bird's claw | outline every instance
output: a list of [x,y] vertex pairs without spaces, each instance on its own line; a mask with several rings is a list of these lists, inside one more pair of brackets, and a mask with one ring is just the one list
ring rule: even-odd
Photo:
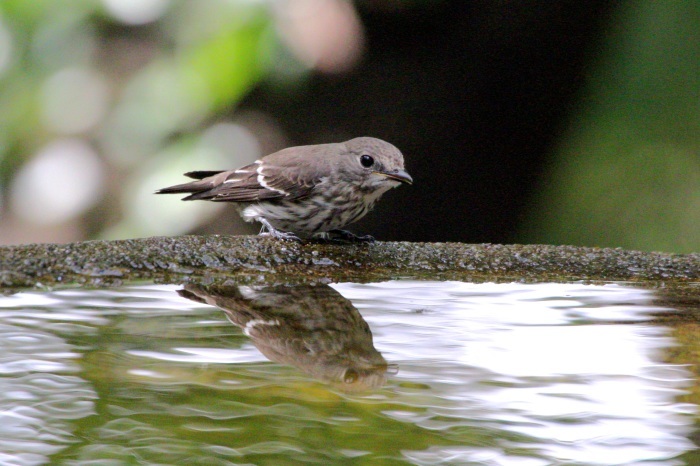
[[336,237],[331,239],[331,241],[347,242],[358,243],[372,243],[376,241],[374,237],[370,235],[359,236],[349,231],[340,229],[339,229],[329,231],[329,233],[335,235]]
[[257,219],[264,225],[258,236],[269,236],[276,239],[287,241],[292,241],[301,243],[302,239],[293,233],[291,232],[286,232],[278,230],[272,227],[270,223],[263,219]]
[[260,233],[260,236],[270,236],[276,239],[286,241],[290,241],[297,242],[301,243],[303,241],[298,236],[290,232],[284,232],[277,230],[271,230],[270,232],[266,232]]

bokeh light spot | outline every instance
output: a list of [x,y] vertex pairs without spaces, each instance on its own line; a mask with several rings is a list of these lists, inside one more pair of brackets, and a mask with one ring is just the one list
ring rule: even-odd
[[348,71],[359,61],[364,45],[364,32],[358,15],[351,3],[337,0],[296,0],[277,3],[278,26],[281,36],[300,60],[309,67],[328,73],[340,73]]
[[140,25],[152,22],[160,18],[167,8],[169,4],[169,0],[103,0],[106,9],[116,19],[126,24],[133,25]]
[[43,96],[42,103],[43,116],[46,126],[56,132],[67,134],[75,134],[88,130],[98,123],[106,112],[108,88],[102,77],[92,70],[76,68],[68,68],[57,72],[48,79],[42,89]]
[[94,150],[84,141],[77,139],[65,139],[54,141],[43,148],[20,170],[11,187],[11,208],[19,216],[32,223],[46,225],[61,223],[81,214],[100,200],[103,190],[104,167]]

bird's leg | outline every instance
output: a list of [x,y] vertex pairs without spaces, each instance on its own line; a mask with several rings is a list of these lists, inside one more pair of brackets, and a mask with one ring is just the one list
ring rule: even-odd
[[359,242],[370,243],[375,242],[375,238],[370,235],[359,236],[349,231],[340,229],[329,230],[328,234],[329,233],[335,235],[337,239],[344,241],[351,242]]
[[[260,222],[263,226],[260,233],[260,236],[266,236],[268,235],[274,238],[283,240],[301,242],[302,240],[296,235],[290,232],[284,232],[276,229],[265,219],[261,217],[257,217],[256,220]],[[263,231],[267,229],[267,232]]]

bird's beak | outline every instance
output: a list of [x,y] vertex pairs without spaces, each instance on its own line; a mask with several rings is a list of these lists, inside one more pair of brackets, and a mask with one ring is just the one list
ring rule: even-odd
[[394,180],[410,185],[413,183],[412,177],[404,170],[397,170],[389,172],[375,172],[386,177],[390,179]]

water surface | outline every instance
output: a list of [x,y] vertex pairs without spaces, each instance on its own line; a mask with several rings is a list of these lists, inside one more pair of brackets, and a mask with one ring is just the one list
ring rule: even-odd
[[669,362],[668,352],[678,346],[673,329],[652,319],[674,310],[660,305],[653,291],[616,284],[476,284],[453,282],[396,281],[383,283],[277,287],[134,286],[110,289],[20,293],[0,300],[0,464],[32,465],[37,464],[335,464],[631,465],[698,464],[697,406],[687,394],[698,382],[684,364]]

